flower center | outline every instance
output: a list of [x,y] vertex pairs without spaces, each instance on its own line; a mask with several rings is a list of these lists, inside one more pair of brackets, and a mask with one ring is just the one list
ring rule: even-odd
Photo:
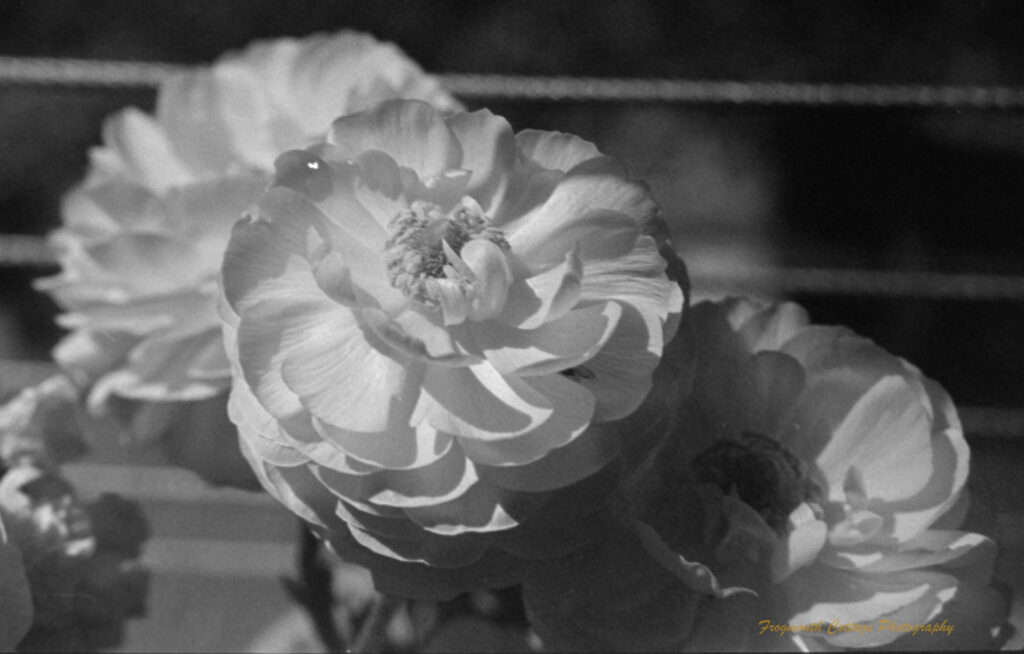
[[411,299],[430,306],[436,306],[437,302],[430,290],[429,280],[444,277],[468,283],[445,251],[445,243],[456,256],[469,241],[480,238],[488,240],[507,251],[510,247],[502,231],[490,226],[490,220],[474,202],[467,199],[446,214],[437,204],[421,201],[413,202],[410,208],[400,212],[391,219],[387,228],[388,237],[385,246],[385,263],[390,284]]
[[804,462],[790,450],[771,437],[745,431],[738,442],[729,440],[716,443],[693,459],[692,465],[700,481],[712,483],[728,494],[734,487],[740,499],[760,513],[768,525],[778,533],[784,533],[790,512],[805,501],[816,507],[820,506],[822,495],[821,490],[808,475]]

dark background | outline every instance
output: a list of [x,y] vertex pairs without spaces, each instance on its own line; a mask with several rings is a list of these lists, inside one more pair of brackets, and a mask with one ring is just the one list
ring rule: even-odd
[[[0,55],[139,60],[200,64],[256,39],[354,28],[394,42],[431,72],[1024,86],[1024,2],[906,2],[570,0],[530,2],[433,0],[429,2],[233,0],[4,0],[0,5]],[[1016,112],[957,110],[807,108],[516,101],[486,103],[516,126],[576,132],[626,161],[636,176],[649,179],[666,212],[679,246],[694,270],[727,270],[749,264],[1024,274],[1024,119]],[[884,300],[850,296],[799,295],[817,322],[846,324],[913,362],[942,383],[962,405],[1024,406],[1024,301]],[[0,232],[42,235],[59,224],[59,196],[84,173],[86,148],[98,142],[103,117],[126,104],[152,108],[152,92],[0,86]],[[0,357],[44,359],[58,337],[52,302],[30,290],[30,279],[53,270],[0,268]]]

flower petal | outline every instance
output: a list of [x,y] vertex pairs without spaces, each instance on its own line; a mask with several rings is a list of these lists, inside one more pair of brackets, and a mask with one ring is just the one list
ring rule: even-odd
[[[350,310],[333,304],[327,299],[311,299],[279,304],[263,303],[249,309],[242,316],[238,339],[240,357],[244,361],[279,361],[281,380],[313,414],[333,426],[352,431],[373,432],[386,430],[395,414],[407,415],[416,399],[414,391],[416,372],[371,346]],[[254,386],[257,396],[261,396],[259,388]]]
[[519,466],[495,466],[477,465],[479,472],[482,477],[505,489],[532,492],[549,491],[567,486],[595,474],[613,459],[619,452],[619,435],[615,430],[600,425],[590,427],[584,434],[565,445],[553,449],[542,458],[531,463]]
[[[661,328],[653,335],[648,332],[648,323],[632,305],[615,302],[622,310],[614,330],[597,353],[584,362],[579,373],[572,377],[573,382],[590,392],[596,402],[592,421],[596,423],[621,419],[634,412],[640,405],[652,387],[654,371],[659,364],[661,351]],[[652,353],[651,341],[659,343],[656,353]]]
[[560,261],[569,249],[572,241],[580,240],[582,259],[613,258],[630,252],[640,229],[655,217],[656,208],[645,186],[629,181],[623,168],[613,159],[602,157],[584,162],[572,168],[558,184],[544,203],[505,225],[513,251],[533,266],[537,260],[550,264]]
[[636,239],[635,247],[625,255],[614,259],[585,261],[581,297],[586,300],[601,299],[614,299],[634,306],[640,313],[646,325],[645,331],[650,337],[647,347],[648,351],[659,356],[665,343],[676,333],[678,315],[682,313],[684,298],[682,288],[675,282],[669,280],[666,274],[666,261],[661,255],[654,239],[646,234]]
[[172,151],[173,139],[164,134],[159,123],[135,108],[128,108],[116,114],[106,121],[103,128],[104,141],[121,159],[122,171],[144,187],[160,192],[177,185],[185,184],[194,179],[194,174]]
[[935,382],[925,379],[924,383],[934,408],[933,417],[930,464],[933,473],[926,488],[913,497],[889,503],[888,507],[893,513],[892,535],[902,540],[917,534],[929,526],[959,500],[963,493],[969,470],[970,454],[956,410],[947,393]]
[[623,310],[617,302],[605,302],[572,310],[561,318],[529,330],[516,329],[496,322],[485,324],[474,330],[475,339],[489,360],[501,374],[520,376],[546,375],[569,369],[588,361],[604,346],[618,325]]
[[465,192],[473,197],[486,212],[498,205],[504,197],[516,160],[516,139],[508,122],[484,109],[475,112],[458,114],[448,120],[448,126],[461,144],[462,156],[460,167],[471,172]]
[[375,511],[385,507],[401,509],[445,503],[465,493],[479,479],[476,469],[465,457],[452,438],[448,435],[445,448],[437,458],[421,467],[401,469],[385,469],[368,474],[350,474],[335,468],[321,467],[316,470],[317,475],[331,491],[364,510],[369,511],[371,504]]
[[553,204],[558,190],[541,209],[545,217],[535,216],[509,229],[508,240],[513,253],[530,274],[536,274],[562,262],[569,252],[578,247],[581,259],[586,260],[618,258],[632,250],[639,230],[635,221],[625,214],[605,209],[579,209],[572,207]]
[[[400,561],[421,563],[442,568],[456,568],[468,566],[483,559],[487,547],[484,539],[474,534],[466,534],[456,537],[433,534],[423,530],[404,517],[401,521],[407,524],[409,528],[417,531],[419,537],[414,540],[386,536],[359,526],[354,518],[349,524],[349,530],[355,541],[375,553]],[[359,518],[361,522],[369,517],[363,513]],[[378,526],[380,520],[368,520]]]
[[473,239],[464,246],[458,255],[473,273],[476,279],[473,284],[473,293],[469,305],[467,317],[472,321],[487,320],[497,315],[503,310],[513,277],[512,272],[504,252],[497,244],[484,239]]
[[523,154],[544,168],[566,172],[582,162],[602,156],[595,145],[574,135],[556,132],[527,129],[516,134],[516,142]]
[[829,444],[817,458],[817,463],[831,485],[841,484],[848,469],[855,465],[863,474],[867,496],[895,500],[911,497],[925,487],[931,475],[930,423],[917,395],[899,376],[887,376],[880,381],[858,401],[836,430]]
[[100,268],[99,279],[119,287],[129,294],[159,294],[185,287],[196,287],[207,274],[206,267],[197,250],[191,243],[162,234],[124,233],[110,240],[87,247],[86,253]]
[[457,435],[466,454],[476,462],[491,465],[521,465],[539,459],[552,449],[568,443],[585,429],[593,412],[593,399],[589,392],[558,375],[522,379],[502,377],[490,364],[479,364],[465,369],[432,368],[427,371],[421,402],[414,413],[413,423],[426,418],[435,428]]
[[[253,141],[245,138],[245,123],[251,125],[254,119],[251,115],[255,108],[254,89],[243,76],[236,72],[222,71],[214,74],[184,73],[171,76],[162,82],[157,101],[156,116],[176,154],[196,176],[228,173],[240,158],[248,164],[255,163],[244,157],[252,153],[236,150],[236,143]],[[232,113],[239,117],[240,123],[233,123]],[[270,161],[263,161],[263,167]]]
[[883,619],[898,623],[906,621],[918,624],[925,622],[956,584],[956,580],[948,575],[936,572],[910,571],[881,575],[856,574],[819,565],[813,565],[797,571],[779,586],[790,610],[784,618],[788,624],[812,624],[818,622],[844,624],[860,624],[872,626],[872,631],[848,631],[824,636],[832,645],[864,647],[888,643],[899,637],[901,632],[879,629],[878,620]]
[[463,155],[458,140],[454,138],[448,127],[433,107],[423,101],[385,101],[372,110],[351,114],[338,119],[332,124],[327,140],[347,158],[354,159],[361,153],[370,150],[380,150],[394,159],[399,166],[410,168],[421,178],[440,175],[449,169],[457,167]]
[[963,558],[963,563],[970,562],[975,563],[984,558],[976,573],[976,578],[986,578],[991,576],[996,550],[994,541],[982,535],[968,532],[929,530],[912,539],[899,543],[891,548],[879,548],[865,554],[854,550],[836,550],[828,553],[827,563],[836,567],[858,570],[867,573],[886,573],[948,564]]
[[111,394],[137,399],[154,401],[169,400],[196,400],[209,398],[223,391],[227,383],[226,379],[203,380],[188,374],[191,363],[199,353],[205,351],[214,343],[219,343],[220,335],[213,329],[184,338],[155,338],[146,340],[132,350],[125,366],[106,375],[96,382],[90,392],[90,404],[95,410]]
[[504,310],[497,318],[507,324],[524,329],[534,329],[547,322],[558,319],[576,305],[581,296],[582,263],[578,248],[574,248],[567,253],[563,262],[541,273],[513,283],[510,287]]
[[517,527],[524,518],[543,499],[535,495],[513,494],[481,478],[462,494],[444,503],[405,508],[405,513],[417,524],[432,533],[444,536],[457,536],[462,534],[504,531]]
[[807,503],[802,503],[789,516],[788,533],[776,543],[771,562],[773,583],[779,583],[797,570],[815,561],[826,542],[828,534],[828,527],[825,522],[816,519]]

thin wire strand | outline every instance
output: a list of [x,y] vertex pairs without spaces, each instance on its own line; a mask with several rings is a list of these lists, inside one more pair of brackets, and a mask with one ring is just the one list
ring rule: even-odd
[[746,270],[733,274],[703,274],[699,271],[693,271],[692,278],[693,287],[709,294],[736,292],[778,294],[791,295],[796,294],[861,296],[891,299],[901,298],[941,300],[1002,301],[1024,301],[1024,277],[970,273],[943,273],[923,271],[876,271],[820,268],[765,268]]
[[[1024,109],[1024,89],[1007,87],[853,84],[665,79],[520,76],[501,75],[445,74],[437,76],[454,94],[469,98],[553,101],[650,102],[809,106],[904,107],[962,109]],[[68,87],[133,88],[155,86],[171,75],[188,70],[186,66],[157,62],[15,57],[0,57],[0,85],[42,85]]]
[[154,87],[173,74],[185,71],[188,67],[158,62],[94,60],[54,58],[0,57],[0,84],[9,84],[79,87],[123,87],[127,88]]
[[31,268],[50,267],[56,265],[56,261],[52,252],[44,239],[36,236],[9,234],[0,234],[0,268],[23,267]]
[[[970,273],[958,274],[921,271],[876,271],[818,268],[752,268],[729,274],[711,274],[691,270],[692,285],[702,292],[712,294],[737,293],[759,293],[789,295],[803,294],[939,300],[994,301],[1024,302],[1024,277]],[[0,267],[50,268],[58,264],[44,238],[35,236],[0,234]]]

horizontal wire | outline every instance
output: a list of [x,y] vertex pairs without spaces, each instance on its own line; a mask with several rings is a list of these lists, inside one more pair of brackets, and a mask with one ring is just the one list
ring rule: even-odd
[[50,267],[56,265],[56,260],[45,239],[37,236],[10,234],[0,234],[0,268],[7,267],[24,267],[29,268]]
[[793,267],[748,269],[733,273],[706,274],[696,270],[691,273],[693,287],[705,293],[748,292],[774,294],[800,294],[862,296],[881,298],[896,298],[989,301],[1024,301],[1024,277],[970,273],[949,273],[889,270],[885,271]]
[[[692,269],[691,278],[694,286],[706,293],[746,292],[796,294],[829,294],[853,296],[984,301],[1024,301],[1024,277],[970,273],[944,273],[921,271],[878,271],[795,267],[791,268],[748,268],[735,273],[706,273]],[[59,265],[43,237],[25,235],[0,234],[0,268],[46,268]]]
[[2,56],[0,60],[0,84],[15,84],[84,87],[154,87],[173,74],[189,70],[184,66],[155,62],[17,57]]
[[961,419],[965,433],[969,436],[982,436],[994,438],[1016,438],[1024,442],[1024,408],[1006,408],[967,406],[958,408],[958,413]]
[[[691,271],[693,286],[702,292],[711,294],[732,293],[802,294],[980,301],[1024,301],[1024,277],[1018,276],[917,271],[877,271],[821,268],[746,268],[734,273]],[[0,267],[46,268],[56,266],[56,261],[44,238],[36,236],[0,234]]]
[[1024,89],[1001,87],[968,87],[913,85],[879,85],[783,82],[752,82],[703,80],[543,77],[450,74],[441,76],[444,83],[455,95],[521,100],[588,101],[701,103],[747,105],[886,107],[1008,109],[1024,107]]
[[[1008,109],[1024,108],[1024,89],[1007,87],[860,84],[664,79],[524,76],[483,74],[441,74],[439,78],[452,92],[463,97],[520,100],[643,102],[703,103],[759,105]],[[187,66],[158,62],[16,57],[0,57],[0,84],[45,85],[71,87],[154,87],[170,75],[188,70]]]

